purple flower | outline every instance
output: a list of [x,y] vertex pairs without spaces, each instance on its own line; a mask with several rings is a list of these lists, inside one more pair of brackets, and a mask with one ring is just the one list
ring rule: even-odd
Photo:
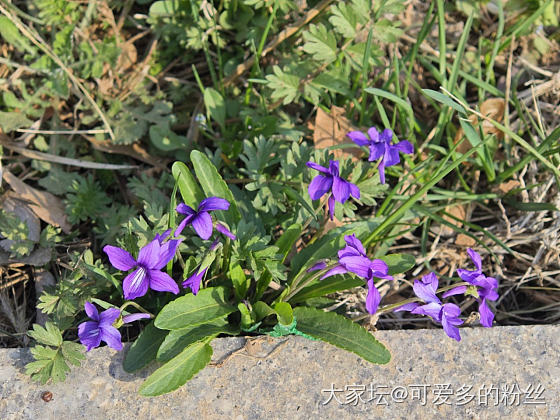
[[118,351],[122,350],[121,333],[112,325],[120,315],[120,310],[116,308],[110,308],[104,311],[100,314],[94,305],[89,302],[85,302],[85,310],[87,314],[93,321],[88,321],[80,324],[78,328],[78,335],[81,343],[86,347],[87,351],[99,346],[102,341],[106,342],[110,347]]
[[430,316],[436,322],[441,323],[446,334],[459,342],[461,338],[457,325],[460,325],[464,322],[459,318],[460,312],[460,308],[456,305],[452,303],[441,304],[440,299],[435,295],[438,287],[438,279],[433,272],[425,276],[420,280],[415,280],[413,287],[416,296],[428,304],[422,305],[414,302],[403,305],[395,309],[394,312],[403,311],[409,311],[414,314]]
[[157,237],[140,249],[137,261],[127,251],[120,248],[108,245],[103,248],[104,252],[107,254],[112,265],[116,268],[123,271],[128,271],[134,268],[134,271],[126,276],[123,282],[123,290],[125,299],[130,300],[143,296],[147,293],[148,288],[157,291],[167,291],[178,295],[179,288],[173,279],[167,274],[160,271],[167,263],[173,259],[176,250],[181,240],[171,240],[165,243],[161,243],[161,237]]
[[391,129],[386,129],[380,134],[375,127],[371,127],[368,131],[369,140],[364,133],[357,131],[352,131],[346,135],[360,146],[369,146],[370,152],[369,161],[374,161],[382,157],[379,168],[380,183],[385,184],[385,168],[391,166],[398,164],[400,160],[399,152],[408,154],[412,154],[414,150],[413,144],[405,140],[399,142],[393,145],[391,141],[393,137],[393,133]]
[[316,176],[309,185],[308,190],[311,199],[316,200],[320,198],[324,195],[332,191],[328,199],[328,205],[331,221],[334,217],[335,201],[340,202],[342,205],[351,196],[359,200],[360,196],[360,192],[358,187],[354,184],[341,178],[339,174],[339,161],[330,161],[328,169],[313,162],[307,162],[307,166],[322,173]]
[[205,240],[209,239],[212,234],[213,228],[213,223],[209,212],[217,210],[227,210],[230,205],[228,201],[222,198],[216,197],[208,197],[201,201],[196,211],[188,205],[181,203],[177,206],[176,211],[187,216],[176,229],[174,235],[177,236],[181,233],[188,224],[192,224],[193,228],[200,237]]
[[236,240],[236,235],[235,235],[230,231],[226,225],[221,222],[217,222],[215,227],[217,228],[215,229],[232,240]]
[[[457,269],[457,273],[462,280],[476,287],[479,298],[478,297],[480,319],[481,325],[488,328],[492,326],[494,316],[487,304],[486,300],[495,301],[499,296],[497,292],[498,286],[498,282],[495,278],[485,276],[482,272],[482,261],[480,255],[475,251],[468,247],[467,252],[476,269],[475,270]],[[443,297],[459,294],[464,294],[467,290],[467,286],[460,286],[446,292]]]
[[197,294],[200,288],[201,282],[205,275],[208,269],[208,267],[201,269],[199,266],[192,275],[182,283],[183,288],[190,288],[194,296]]

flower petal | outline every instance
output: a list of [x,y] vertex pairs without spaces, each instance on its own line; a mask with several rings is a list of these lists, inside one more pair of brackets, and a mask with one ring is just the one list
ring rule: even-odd
[[335,160],[331,160],[329,163],[329,173],[333,176],[339,176],[339,162]]
[[328,208],[331,222],[334,218],[335,210],[335,199],[333,195],[331,194],[328,199]]
[[358,131],[352,131],[347,134],[347,138],[348,137],[355,143],[360,146],[364,146],[368,144],[369,143],[369,139],[362,132]]
[[446,298],[450,296],[459,294],[463,294],[466,292],[467,288],[467,286],[458,286],[446,292],[441,296],[444,298]]
[[457,327],[450,323],[448,319],[444,316],[441,322],[444,330],[447,335],[451,338],[455,339],[456,341],[460,341],[461,339],[460,335],[459,330]]
[[395,149],[402,153],[408,154],[412,154],[414,151],[414,147],[410,142],[406,140],[402,140],[393,146]]
[[196,295],[200,289],[201,281],[205,274],[206,274],[207,268],[204,269],[200,271],[199,272],[197,267],[197,270],[187,279],[182,283],[183,288],[190,288],[194,296],[195,295]]
[[333,176],[333,183],[332,187],[333,195],[336,201],[343,203],[349,199],[350,193],[350,187],[349,182],[337,176]]
[[205,212],[200,212],[192,221],[192,225],[197,234],[203,239],[205,240],[209,239],[212,234],[213,228],[212,219],[209,213]]
[[156,270],[149,270],[148,273],[149,282],[149,286],[152,290],[164,292],[170,292],[175,294],[179,294],[179,288],[175,281],[166,273]]
[[99,314],[97,308],[91,303],[86,301],[85,304],[85,311],[89,318],[90,318],[96,321],[99,321]]
[[408,303],[394,309],[393,312],[406,311],[412,311],[421,305],[415,302],[410,302],[412,303]]
[[314,271],[321,270],[325,269],[327,266],[326,262],[322,261],[319,261],[306,270],[306,272],[310,272]]
[[121,314],[120,309],[116,308],[112,307],[114,308],[109,308],[101,313],[99,319],[100,328],[101,327],[113,324],[113,323]]
[[482,299],[482,300],[479,304],[480,323],[485,327],[489,328],[492,327],[494,316],[493,312],[491,311],[486,302],[486,299]]
[[307,166],[320,172],[327,174],[329,174],[329,170],[326,168],[316,163],[310,161],[306,163],[306,167]]
[[373,315],[377,311],[381,298],[380,294],[373,281],[374,280],[368,280],[368,293],[366,299],[366,308],[368,312]]
[[157,239],[154,239],[146,245],[140,249],[138,256],[138,264],[147,267],[151,268],[157,263],[159,259],[161,246]]
[[381,184],[385,184],[385,166],[383,161],[382,160],[378,167],[378,170]]
[[379,138],[379,131],[374,127],[370,127],[367,132],[369,137],[370,138],[372,142],[377,143],[380,141]]
[[478,284],[477,283],[477,279],[480,275],[480,273],[476,271],[472,271],[464,269],[457,269],[457,273],[458,275],[462,280],[474,285]]
[[229,210],[230,204],[228,200],[218,197],[213,197],[204,198],[200,203],[198,207],[198,212],[204,212],[220,210]]
[[442,312],[442,305],[436,302],[432,302],[425,305],[420,306],[410,312],[416,314],[424,315],[432,317],[436,322],[441,322]]
[[347,273],[348,271],[345,267],[341,265],[337,265],[325,273],[320,279],[321,280],[325,279],[334,275],[343,274]]
[[236,240],[237,238],[225,225],[220,222],[217,222],[215,228],[216,226],[216,230],[226,236],[232,240]]
[[151,317],[149,314],[145,313],[134,313],[124,316],[123,317],[123,322],[124,324],[131,323],[137,320],[142,319],[147,319]]
[[349,271],[365,279],[367,279],[369,276],[371,266],[371,262],[368,257],[358,256],[347,256],[339,259],[339,263],[345,267]]
[[354,184],[350,182],[348,182],[348,184],[350,188],[350,195],[355,198],[358,199],[360,199],[360,191],[358,187]]
[[389,167],[397,164],[400,163],[400,158],[398,150],[394,148],[394,146],[390,145],[386,147],[384,156],[383,160],[385,167]]
[[393,131],[390,129],[387,128],[383,130],[383,131],[380,135],[380,141],[381,141],[389,145],[393,137]]
[[311,199],[315,201],[331,190],[333,179],[331,176],[318,175],[313,179],[309,185],[308,190]]
[[196,212],[193,208],[189,206],[184,203],[180,203],[176,208],[176,212],[189,216],[187,215],[191,215],[196,214]]
[[115,327],[111,326],[106,326],[101,328],[101,333],[100,335],[102,340],[106,342],[108,346],[118,351],[122,350],[123,346],[121,340],[121,335],[119,331]]
[[440,303],[439,298],[435,294],[430,284],[426,284],[418,280],[415,280],[413,286],[414,293],[422,300],[428,303]]
[[176,252],[177,248],[182,241],[183,240],[171,240],[161,245],[160,250],[160,254],[159,259],[156,264],[148,268],[160,270],[172,260]]
[[357,238],[355,234],[351,234],[353,235],[345,235],[344,239],[346,243],[357,251],[357,255],[367,256],[366,255],[366,251],[363,245],[359,239]]
[[180,235],[186,226],[186,225],[192,221],[192,216],[189,216],[186,218],[179,224],[174,233],[175,238],[176,237]]
[[373,143],[375,144],[370,144],[370,154],[368,158],[368,161],[372,162],[377,160],[383,156],[385,152],[386,147],[385,143]]
[[167,229],[163,234],[159,234],[159,233],[155,235],[154,239],[157,239],[160,244],[161,245],[164,240],[170,235],[171,231],[171,229]]
[[81,323],[78,327],[78,335],[81,343],[86,347],[86,351],[90,351],[91,349],[99,346],[101,341],[99,325],[96,321],[88,321],[87,322]]
[[125,278],[123,282],[123,290],[125,299],[132,300],[138,297],[144,296],[147,291],[149,286],[149,282],[145,268],[139,267]]
[[467,253],[474,264],[476,268],[479,273],[482,269],[482,262],[481,257],[477,252],[470,248],[467,248]]
[[385,261],[379,259],[375,259],[371,261],[371,263],[370,267],[372,271],[372,276],[376,278],[380,278],[389,280],[393,280],[392,276],[388,275],[388,266]]
[[108,256],[111,264],[116,268],[123,271],[127,271],[136,266],[136,262],[129,252],[121,248],[109,245],[107,245],[102,249]]

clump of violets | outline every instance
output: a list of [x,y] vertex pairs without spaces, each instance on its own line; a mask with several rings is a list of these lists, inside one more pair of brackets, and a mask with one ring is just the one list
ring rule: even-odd
[[403,305],[394,310],[395,312],[402,311],[409,311],[414,314],[429,316],[436,322],[442,324],[445,333],[450,337],[458,341],[462,340],[457,326],[464,323],[459,317],[461,311],[459,307],[452,303],[445,303],[444,305],[436,295],[439,281],[436,275],[432,272],[425,276],[420,280],[415,280],[413,287],[415,295],[425,303],[424,305],[414,302]]
[[[365,280],[368,287],[368,293],[366,299],[366,309],[371,315],[375,314],[378,308],[381,298],[380,294],[375,285],[374,278],[382,279],[393,280],[392,276],[388,275],[388,265],[383,261],[378,259],[370,260],[363,245],[359,239],[354,235],[345,235],[346,246],[342,249],[338,251],[338,260],[337,264],[321,277],[321,280],[337,274],[353,273]],[[308,271],[326,268],[326,263],[320,262],[310,268]]]
[[385,184],[385,168],[391,166],[398,164],[400,161],[399,151],[401,153],[412,154],[414,151],[414,147],[409,141],[405,140],[392,144],[393,133],[391,129],[385,129],[380,134],[375,127],[370,127],[367,132],[368,136],[359,131],[352,131],[346,135],[359,146],[368,146],[370,151],[368,161],[375,161],[381,158],[378,169],[381,183]]
[[168,274],[161,271],[174,256],[177,248],[181,240],[171,240],[162,242],[169,233],[156,236],[152,241],[140,249],[137,261],[124,249],[110,245],[106,245],[103,249],[108,256],[111,263],[115,268],[124,271],[128,271],[134,268],[134,271],[126,276],[123,282],[123,290],[125,299],[131,300],[145,295],[149,289],[157,291],[165,291],[178,294],[179,290],[178,285]]
[[[186,216],[176,229],[174,233],[175,236],[180,235],[187,225],[191,225],[200,238],[205,240],[209,239],[212,234],[214,225],[210,212],[218,210],[228,210],[230,205],[228,201],[222,198],[216,197],[209,197],[202,200],[199,204],[196,210],[182,202],[177,206],[176,211]],[[237,238],[233,235],[225,225],[220,222],[216,223],[216,229],[223,234],[234,240]]]
[[480,255],[475,251],[468,247],[467,252],[476,269],[474,270],[458,269],[457,274],[462,280],[472,285],[468,287],[464,285],[452,289],[445,293],[443,297],[460,294],[471,294],[477,299],[481,325],[488,328],[492,326],[494,315],[488,306],[487,300],[493,301],[497,300],[499,296],[497,292],[498,288],[498,280],[492,277],[488,277],[482,273],[482,261]]
[[328,207],[331,220],[334,220],[335,202],[345,203],[351,196],[359,200],[360,196],[360,190],[356,185],[340,177],[339,170],[339,162],[330,160],[328,169],[313,162],[307,162],[307,166],[321,173],[313,179],[308,188],[309,195],[312,200],[320,199],[324,195],[330,193],[328,199]]
[[86,301],[85,306],[85,310],[91,321],[82,322],[78,327],[78,336],[81,343],[85,346],[87,351],[98,347],[103,340],[110,347],[118,351],[122,350],[121,335],[117,328],[127,323],[140,319],[150,318],[150,315],[146,313],[137,313],[131,314],[121,317],[121,311],[117,308],[110,308],[100,313],[92,303]]

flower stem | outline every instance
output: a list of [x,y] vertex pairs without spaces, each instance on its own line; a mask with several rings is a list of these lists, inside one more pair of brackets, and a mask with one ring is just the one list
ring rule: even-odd
[[149,314],[153,319],[154,317],[154,315],[145,309],[135,302],[133,301],[126,301],[120,308],[121,313],[127,306],[132,306],[139,310],[139,311]]

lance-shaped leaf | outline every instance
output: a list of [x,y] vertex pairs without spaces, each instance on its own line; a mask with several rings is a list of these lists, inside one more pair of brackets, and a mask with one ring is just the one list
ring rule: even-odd
[[172,173],[177,183],[181,195],[184,203],[195,209],[201,201],[206,198],[204,194],[193,176],[189,168],[182,162],[177,161],[172,166]]
[[129,349],[123,361],[123,367],[126,372],[133,372],[142,368],[155,359],[159,348],[169,331],[159,329],[154,326],[154,322],[150,322],[144,329]]

